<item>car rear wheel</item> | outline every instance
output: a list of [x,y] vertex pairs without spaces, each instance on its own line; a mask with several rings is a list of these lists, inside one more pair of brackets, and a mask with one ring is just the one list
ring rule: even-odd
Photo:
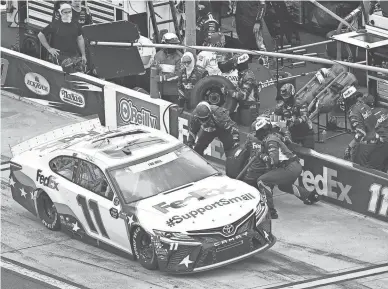
[[145,268],[149,270],[154,270],[158,268],[157,258],[155,252],[154,248],[152,244],[151,236],[147,233],[140,227],[136,227],[132,235],[132,242],[134,254],[137,259],[141,265]]
[[37,209],[38,215],[44,226],[50,230],[54,231],[58,231],[60,228],[60,222],[59,218],[58,213],[54,204],[50,198],[45,192],[41,192],[38,197],[36,203],[37,201]]

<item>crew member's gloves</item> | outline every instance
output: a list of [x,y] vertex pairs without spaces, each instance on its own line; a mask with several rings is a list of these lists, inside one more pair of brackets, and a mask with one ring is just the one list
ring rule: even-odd
[[263,153],[262,152],[259,156],[260,159],[267,164],[269,164],[271,160],[270,159],[269,155]]
[[379,144],[384,143],[384,141],[382,137],[378,134],[376,132],[376,143]]
[[358,142],[362,141],[362,140],[364,136],[362,134],[358,133],[356,133],[355,136],[355,140]]
[[345,150],[344,157],[345,160],[350,160],[351,158],[351,147],[348,146]]
[[295,123],[293,118],[291,118],[287,120],[287,127],[292,128],[295,124]]
[[237,142],[234,143],[232,149],[233,149],[237,147],[239,147],[240,144],[238,140]]
[[287,145],[291,144],[292,142],[291,138],[287,136],[284,136],[283,139],[284,144]]

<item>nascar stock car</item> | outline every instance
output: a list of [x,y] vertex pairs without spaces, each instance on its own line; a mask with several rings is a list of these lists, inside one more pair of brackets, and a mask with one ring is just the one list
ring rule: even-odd
[[143,267],[174,273],[186,273],[202,271],[222,266],[264,251],[274,245],[276,238],[272,235],[271,224],[265,197],[254,188],[240,181],[229,178],[218,171],[203,158],[172,136],[149,127],[134,125],[124,126],[114,130],[102,127],[97,119],[72,125],[46,133],[12,147],[10,185],[13,199],[37,217],[49,230],[61,230],[75,238],[139,261]]

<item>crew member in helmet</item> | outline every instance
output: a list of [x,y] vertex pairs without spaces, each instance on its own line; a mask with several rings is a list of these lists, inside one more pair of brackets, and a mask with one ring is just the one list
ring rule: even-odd
[[[345,159],[350,159],[354,162],[362,166],[379,170],[383,170],[385,160],[388,156],[387,141],[387,133],[384,128],[386,119],[383,115],[375,114],[372,110],[364,101],[363,94],[357,91],[351,94],[344,93],[339,102],[343,105],[348,113],[349,122],[354,133],[354,139],[349,144],[345,151]],[[377,132],[382,132],[382,136]]]
[[217,137],[222,142],[225,153],[228,157],[232,149],[238,146],[240,138],[238,129],[235,122],[230,119],[228,111],[224,108],[209,104],[206,102],[200,102],[195,109],[190,121],[189,130],[188,145],[201,155],[203,155],[204,151],[213,140]]
[[[161,77],[161,81],[170,81],[178,79],[178,73],[180,69],[182,55],[183,55],[180,51],[174,48],[165,48],[156,53],[154,60],[154,67],[157,67],[158,73]],[[180,42],[176,34],[172,33],[165,33],[161,41],[162,44],[166,44],[179,45]]]
[[197,82],[208,75],[207,71],[201,67],[196,65],[195,57],[192,52],[187,52],[183,54],[181,61],[182,67],[178,75],[178,87],[179,107],[184,108],[186,103],[188,103],[191,96],[191,92]]
[[[221,71],[218,65],[219,62],[223,62],[228,60],[232,58],[232,53],[224,53],[209,51],[201,51],[197,56],[198,60],[197,61],[197,65],[200,66],[206,70],[210,76],[215,75],[220,75],[228,79],[237,87],[238,79],[238,71],[236,68],[232,68],[230,71],[226,71],[222,72]],[[220,32],[213,33],[213,34],[205,40],[205,45],[211,47],[224,47],[225,43],[225,36]]]
[[296,105],[294,98],[295,90],[292,84],[286,83],[281,87],[280,94],[281,100],[278,101],[275,110],[275,114],[283,118],[283,120],[287,122],[287,125],[291,133],[292,141],[298,143],[307,148],[314,149],[315,145],[314,132],[311,120],[309,119],[308,110],[308,104]]
[[288,193],[293,194],[303,201],[306,204],[313,204],[319,200],[319,195],[315,192],[310,193],[305,189],[294,184],[294,183],[302,172],[302,167],[297,156],[291,152],[278,136],[272,132],[272,126],[270,122],[267,118],[259,118],[255,123],[255,137],[261,144],[254,153],[258,155],[258,160],[264,162],[268,168],[267,172],[259,177],[257,180],[257,187],[261,193],[265,193],[267,197],[267,203],[270,209],[270,214],[273,219],[277,219],[278,215],[273,203],[273,189],[276,185],[281,190]]
[[218,21],[214,18],[212,13],[210,1],[199,1],[196,6],[197,11],[196,12],[197,17],[196,22],[196,44],[201,46],[205,46],[205,42],[212,34],[220,31],[220,25]]
[[218,63],[221,72],[225,72],[230,71],[233,69],[238,69],[238,84],[236,88],[237,89],[229,90],[224,87],[222,88],[222,92],[226,95],[232,99],[230,108],[228,108],[231,115],[235,112],[237,105],[241,108],[249,108],[255,106],[258,112],[260,105],[258,84],[255,76],[252,70],[248,67],[249,62],[249,58],[248,54],[243,54],[241,55],[236,55],[232,58],[226,61]]

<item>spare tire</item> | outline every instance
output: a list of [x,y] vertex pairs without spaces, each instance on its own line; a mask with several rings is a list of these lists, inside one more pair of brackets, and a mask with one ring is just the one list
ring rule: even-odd
[[223,85],[227,89],[235,89],[235,88],[232,82],[226,78],[222,76],[209,76],[204,78],[197,82],[192,91],[188,106],[189,109],[196,107],[198,103],[202,101],[206,101],[213,105],[222,106],[226,101],[225,97],[221,92],[221,88]]

